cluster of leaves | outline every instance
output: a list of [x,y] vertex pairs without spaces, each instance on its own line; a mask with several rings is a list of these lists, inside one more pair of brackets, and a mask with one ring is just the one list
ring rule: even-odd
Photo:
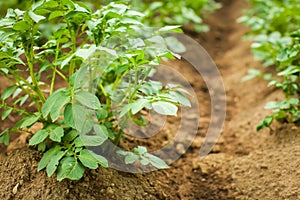
[[282,90],[285,95],[286,99],[278,102],[270,102],[264,107],[267,109],[272,109],[273,114],[264,118],[258,125],[257,128],[259,130],[265,127],[270,127],[270,126],[274,120],[290,122],[297,122],[300,118],[300,96],[299,98],[300,90],[300,62],[299,58],[300,52],[300,31],[299,29],[300,17],[298,13],[300,6],[299,1],[294,1],[286,0],[282,1],[276,0],[265,1],[261,0],[249,0],[253,7],[245,12],[247,13],[238,20],[251,27],[251,31],[249,34],[249,38],[254,41],[251,47],[256,59],[263,61],[265,67],[269,67],[270,66],[276,68],[276,76],[272,76],[271,74],[264,74],[259,70],[250,70],[248,75],[243,79],[246,80],[256,77],[260,77],[269,81],[269,86],[274,86]]
[[[175,0],[162,0],[158,1],[146,0],[135,0],[131,1],[127,0],[122,0],[122,1],[130,4],[132,8],[141,12],[144,14],[143,23],[153,27],[161,27],[167,25],[182,25],[187,27],[192,27],[192,30],[198,32],[204,32],[209,30],[209,27],[203,23],[203,19],[213,12],[221,7],[221,4],[216,2],[213,0],[196,0],[198,1],[190,0],[181,1]],[[99,4],[99,1],[93,0],[89,0],[93,4]],[[110,0],[105,0],[100,3],[105,4],[108,2],[113,2]]]
[[[0,74],[12,83],[1,95],[2,121],[15,112],[23,117],[13,127],[9,128],[0,133],[0,141],[8,145],[10,133],[21,130],[32,134],[29,145],[37,147],[43,154],[37,170],[46,169],[48,176],[56,173],[58,181],[64,179],[78,180],[83,176],[85,167],[95,169],[100,165],[107,168],[109,164],[105,157],[97,154],[86,147],[98,147],[110,141],[117,145],[124,135],[123,129],[130,120],[140,125],[145,125],[145,121],[139,111],[145,109],[153,109],[157,112],[164,115],[176,115],[178,106],[190,106],[189,101],[185,96],[185,92],[180,86],[172,85],[163,86],[160,82],[151,81],[149,77],[162,58],[174,58],[175,53],[171,52],[169,48],[176,49],[176,44],[171,36],[162,37],[162,34],[181,30],[176,26],[171,26],[149,31],[139,20],[143,14],[130,9],[125,4],[113,2],[94,12],[83,3],[70,0],[43,0],[34,4],[24,11],[17,9],[9,9],[5,17],[0,20]],[[142,159],[141,165],[151,164],[158,168],[167,168],[166,163],[157,157],[148,153],[143,147],[137,147],[134,153],[140,156],[135,160]],[[31,132],[31,127],[41,123],[42,128],[36,132]],[[124,152],[116,155],[122,155],[127,159]]]
[[217,3],[213,0],[200,0],[196,1],[192,0],[180,1],[175,0],[155,1],[147,0],[145,1],[137,1],[134,5],[146,15],[146,19],[149,23],[149,25],[159,27],[165,25],[178,25],[191,26],[194,31],[199,32],[204,32],[209,30],[209,27],[203,23],[203,19],[209,14],[220,8],[221,4]]
[[[144,1],[138,0],[131,1],[127,0],[123,0],[118,2],[123,2],[130,5],[131,8],[140,12],[144,14],[141,21],[145,24],[154,27],[161,27],[167,25],[183,25],[188,28],[188,27],[192,27],[191,31],[192,30],[196,32],[204,32],[209,30],[209,27],[203,23],[203,19],[204,19],[210,14],[221,7],[221,4],[216,2],[215,0],[201,0],[195,1],[191,0],[183,1],[177,1],[173,0],[169,1],[165,0],[157,1],[152,1],[148,0]],[[4,15],[7,8],[23,8],[29,6],[30,1],[18,0],[13,0],[11,1],[0,1],[0,15]],[[103,5],[114,2],[110,0],[105,0],[101,1],[97,0],[89,0],[84,2],[86,4],[90,4],[90,6],[96,8]]]
[[22,8],[29,6],[30,2],[23,0],[13,0],[7,1],[1,0],[0,3],[0,16],[4,16],[5,15],[8,8],[17,8],[24,7]]

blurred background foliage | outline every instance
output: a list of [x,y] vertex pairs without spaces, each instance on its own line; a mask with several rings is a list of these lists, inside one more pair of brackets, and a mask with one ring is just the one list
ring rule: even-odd
[[0,0],[0,17],[3,17],[5,15],[8,8],[14,8],[25,9],[30,5],[32,1],[24,0]]
[[[213,0],[162,0],[158,1],[148,0],[122,0],[113,2],[121,2],[130,5],[132,9],[139,11],[146,15],[140,20],[145,24],[154,27],[161,27],[167,25],[182,25],[185,29],[194,31],[199,32],[208,31],[209,27],[202,20],[208,16],[208,15],[221,7],[221,5]],[[18,8],[22,10],[26,9],[27,6],[31,4],[33,0],[0,0],[0,17],[5,15],[8,8]],[[100,8],[102,5],[106,5],[113,1],[109,0],[80,0],[95,10]]]

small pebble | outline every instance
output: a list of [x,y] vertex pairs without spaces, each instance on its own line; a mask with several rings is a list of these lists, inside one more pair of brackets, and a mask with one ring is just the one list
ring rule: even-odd
[[17,183],[17,184],[13,189],[12,191],[14,195],[15,194],[18,192],[19,183]]
[[265,164],[261,164],[260,168],[263,169],[268,169],[268,165]]
[[176,145],[176,152],[181,155],[183,155],[185,152],[185,148],[183,144],[180,143]]

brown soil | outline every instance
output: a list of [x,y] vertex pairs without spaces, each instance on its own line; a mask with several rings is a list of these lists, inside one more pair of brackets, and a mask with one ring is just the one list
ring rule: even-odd
[[[222,0],[223,8],[216,12],[208,21],[212,29],[209,33],[193,36],[210,54],[218,66],[223,76],[227,94],[227,116],[225,126],[221,137],[211,153],[203,159],[198,158],[201,145],[209,124],[210,114],[210,104],[208,91],[201,77],[196,76],[193,68],[183,62],[175,64],[175,68],[191,82],[200,103],[201,117],[197,136],[188,150],[181,158],[171,165],[170,169],[146,174],[131,174],[108,169],[88,170],[82,180],[77,182],[65,180],[58,183],[54,177],[48,178],[45,172],[37,172],[38,162],[41,156],[38,152],[25,147],[12,150],[24,144],[24,137],[15,140],[8,151],[0,155],[0,199],[56,199],[60,200],[71,199],[186,199],[194,200],[199,199],[205,200],[210,199],[218,200],[227,199],[286,199],[293,200],[300,199],[300,128],[294,125],[287,124],[283,125],[276,124],[271,135],[267,129],[259,133],[254,130],[256,125],[267,112],[263,110],[265,103],[271,100],[275,100],[281,97],[279,92],[266,88],[266,83],[262,80],[254,80],[243,83],[239,82],[249,68],[260,68],[261,64],[254,61],[249,48],[250,43],[241,40],[247,29],[241,25],[236,23],[236,19],[247,6],[243,0]],[[130,138],[124,141],[122,145],[127,146],[141,144],[152,150],[158,149],[166,142],[171,141],[178,124],[178,119],[170,118],[165,127],[158,136],[149,141]],[[15,118],[2,123],[1,129],[15,122]],[[1,79],[1,92],[5,85]]]

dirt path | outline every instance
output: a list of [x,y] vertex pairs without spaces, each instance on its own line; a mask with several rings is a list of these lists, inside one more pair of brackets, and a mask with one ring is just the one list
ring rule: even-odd
[[[269,134],[268,129],[258,133],[255,130],[255,125],[267,112],[262,110],[268,100],[274,100],[281,97],[279,93],[266,88],[266,82],[259,80],[254,80],[244,83],[239,82],[249,68],[258,68],[261,64],[254,61],[249,48],[250,43],[242,40],[242,38],[248,29],[235,21],[247,5],[243,0],[222,0],[223,8],[212,15],[208,21],[211,27],[211,31],[205,34],[192,36],[209,52],[221,71],[226,89],[228,110],[225,126],[221,137],[212,152],[204,160],[198,157],[200,148],[209,123],[210,113],[209,94],[204,82],[187,63],[174,63],[174,67],[191,82],[201,105],[201,117],[198,133],[193,143],[186,153],[167,170],[159,171],[148,174],[128,174],[109,169],[100,169],[88,171],[85,175],[84,179],[78,182],[67,181],[57,182],[54,177],[48,178],[45,173],[36,171],[40,153],[26,148],[8,152],[8,155],[0,154],[0,199],[55,199],[59,200],[72,199],[129,199],[171,199],[196,200],[261,199],[267,200],[286,199],[292,200],[300,199],[300,159],[300,128],[292,125],[277,125],[273,134]],[[176,119],[170,118],[161,134],[148,141],[131,139],[124,141],[123,145],[142,144],[154,150],[170,140],[171,140],[178,124]]]
[[257,79],[244,83],[239,82],[246,73],[249,68],[261,68],[261,64],[257,62],[253,61],[253,56],[249,49],[249,43],[242,40],[243,35],[247,32],[247,28],[235,23],[236,18],[241,14],[242,9],[248,7],[245,3],[239,0],[233,1],[223,1],[224,8],[215,14],[210,21],[212,25],[212,31],[215,38],[210,38],[211,32],[204,36],[204,45],[208,51],[213,57],[222,72],[227,92],[229,109],[228,107],[229,116],[221,141],[224,141],[221,152],[225,153],[225,160],[221,163],[220,174],[231,177],[231,181],[229,184],[229,195],[237,199],[268,199],[272,200],[279,199],[300,199],[300,172],[299,168],[300,164],[300,131],[299,126],[291,125],[277,125],[274,132],[270,135],[268,129],[258,133],[255,129],[256,124],[268,113],[262,109],[267,101],[282,99],[282,95],[278,92],[266,87],[267,82]]

